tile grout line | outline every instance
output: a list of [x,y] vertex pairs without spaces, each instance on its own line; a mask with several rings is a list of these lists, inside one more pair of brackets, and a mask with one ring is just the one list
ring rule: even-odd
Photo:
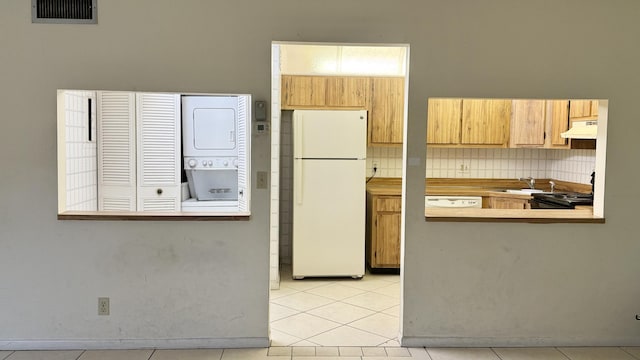
[[[368,294],[378,296],[383,296],[390,299],[397,300],[392,296],[380,293],[376,291],[386,287],[393,286],[400,282],[390,278],[379,278],[375,280],[383,282],[371,289],[364,289],[352,286],[350,282],[335,281],[301,290],[292,287],[288,287],[285,282],[281,286],[292,291],[291,294],[279,297],[274,300],[301,293],[320,297],[331,301],[330,303],[318,306],[305,310],[299,310],[286,305],[279,304],[270,300],[270,304],[274,304],[298,312],[295,314],[289,315],[275,321],[286,319],[298,315],[303,314],[339,324],[340,325],[335,327],[311,336],[312,337],[320,335],[337,329],[346,327],[353,330],[366,332],[372,335],[379,336],[386,339],[384,342],[374,347],[382,347],[390,341],[394,341],[399,342],[397,337],[392,338],[369,331],[356,328],[348,325],[357,321],[380,314],[393,317],[400,321],[398,316],[390,315],[383,312],[400,305],[396,304],[377,310],[345,302],[343,301],[356,297]],[[334,304],[338,304],[348,306],[352,306],[372,312],[371,314],[366,316],[343,323],[317,315],[311,314],[310,312],[317,309]],[[335,285],[343,286],[361,292],[338,300],[310,292],[312,291]],[[304,338],[289,345],[290,347],[294,344],[305,341],[315,344],[308,338]],[[276,330],[282,333],[288,335],[298,338],[299,337],[286,331]]]
[[636,356],[629,352],[625,349],[622,347],[618,347],[619,349],[628,354],[633,358],[636,359],[640,359],[640,358],[636,357]]
[[[310,311],[318,309],[327,306],[338,303],[352,306],[367,310],[375,312],[373,314],[363,317],[364,318],[371,316],[378,313],[382,313],[400,304],[395,304],[389,307],[384,308],[381,310],[376,310],[357,305],[344,302],[341,300],[330,299],[320,295],[310,294],[312,295],[319,296],[333,301],[333,302],[322,305],[304,310],[300,310],[282,304],[274,303],[276,305],[284,307],[298,312],[297,314],[293,314],[274,321],[278,321],[284,319],[303,313],[307,314]],[[319,316],[318,315],[308,314],[308,315],[320,317],[320,318],[331,321],[336,322],[336,321]],[[367,294],[365,293],[355,295],[356,296]],[[383,294],[375,294],[390,297]],[[349,298],[349,297],[342,299],[345,300]],[[388,316],[393,316],[392,314]]]
[[76,359],[77,360],[79,360],[86,351],[87,350],[82,350],[81,352]]
[[[301,341],[308,341],[313,343],[314,342],[308,339],[337,329],[341,327],[347,327],[354,330],[361,331],[374,335],[382,337],[386,339],[386,341],[380,344],[375,346],[375,347],[379,347],[383,346],[387,342],[395,340],[398,341],[397,337],[393,338],[389,338],[385,336],[365,330],[356,328],[348,325],[346,324],[340,324],[340,326],[335,327],[319,333],[315,334],[308,338],[302,338]],[[277,330],[288,335],[292,336],[297,337],[297,336],[281,330]]]
[[557,347],[553,347],[553,349],[555,349],[568,359],[570,360],[572,359],[559,348]]
[[426,353],[430,360],[434,360],[433,359],[430,353],[429,352],[427,347],[425,346],[424,348]]
[[[318,317],[318,318],[340,324],[339,326],[332,328],[320,333],[316,334],[310,337],[314,337],[319,335],[336,329],[342,327],[348,327],[351,329],[366,332],[370,334],[383,337],[387,339],[386,342],[399,339],[397,337],[393,338],[389,338],[383,335],[367,330],[357,328],[349,325],[355,322],[381,313],[384,315],[394,316],[382,313],[382,311],[385,311],[392,307],[390,307],[384,310],[376,312],[374,310],[363,308],[367,310],[374,311],[374,313],[355,320],[351,321],[347,323],[339,323],[334,320],[328,319],[321,316],[310,314],[305,313],[307,312],[301,312],[297,314],[289,316],[290,317],[304,313],[310,316]],[[297,337],[297,336],[281,330],[277,330],[288,335],[292,336]],[[307,338],[301,340],[305,341],[311,341]],[[383,343],[381,344],[375,347],[380,347]],[[350,303],[346,305],[351,305]],[[397,305],[391,306],[393,307]]]
[[2,358],[2,360],[6,360],[7,359],[15,353],[15,351],[10,351],[10,353],[6,356]]

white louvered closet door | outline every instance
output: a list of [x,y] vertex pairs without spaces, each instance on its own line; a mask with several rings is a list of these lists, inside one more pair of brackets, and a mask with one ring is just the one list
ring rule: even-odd
[[180,140],[180,96],[176,94],[148,93],[137,93],[136,97],[137,119],[137,149],[138,169],[137,178],[138,182],[137,191],[137,211],[180,211],[180,167],[181,163]]
[[246,212],[250,211],[250,164],[249,160],[250,156],[250,137],[251,111],[250,113],[251,100],[250,95],[238,96],[238,133],[237,137],[238,151],[238,180],[239,202],[238,207],[240,212]]
[[136,211],[136,143],[135,120],[135,96],[133,92],[101,91],[97,93],[98,139],[98,211]]

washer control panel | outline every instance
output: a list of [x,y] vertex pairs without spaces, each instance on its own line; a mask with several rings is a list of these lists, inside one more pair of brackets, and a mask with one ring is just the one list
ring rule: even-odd
[[221,169],[238,169],[238,161],[237,157],[184,157],[184,170],[198,170]]

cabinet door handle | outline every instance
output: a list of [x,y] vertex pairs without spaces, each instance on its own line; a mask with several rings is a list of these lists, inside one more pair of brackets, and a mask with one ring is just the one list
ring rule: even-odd
[[160,188],[159,187],[156,191],[158,195],[161,195],[163,192],[164,191]]

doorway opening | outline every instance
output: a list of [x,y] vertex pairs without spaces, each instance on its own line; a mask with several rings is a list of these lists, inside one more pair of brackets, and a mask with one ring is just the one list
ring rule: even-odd
[[[367,141],[365,175],[361,181],[380,181],[401,182],[404,161],[402,152],[403,132],[407,122],[409,45],[272,42],[272,53],[270,243],[270,338],[273,346],[400,346],[401,310],[400,213],[398,208],[396,249],[390,251],[397,260],[379,264],[369,258],[377,252],[371,249],[370,222],[363,219],[362,226],[367,228],[366,273],[361,280],[347,278],[306,277],[301,280],[294,280],[292,270],[294,240],[293,235],[293,110],[367,110]],[[328,206],[340,206],[340,199],[326,199]],[[304,96],[290,97],[291,86]]]

